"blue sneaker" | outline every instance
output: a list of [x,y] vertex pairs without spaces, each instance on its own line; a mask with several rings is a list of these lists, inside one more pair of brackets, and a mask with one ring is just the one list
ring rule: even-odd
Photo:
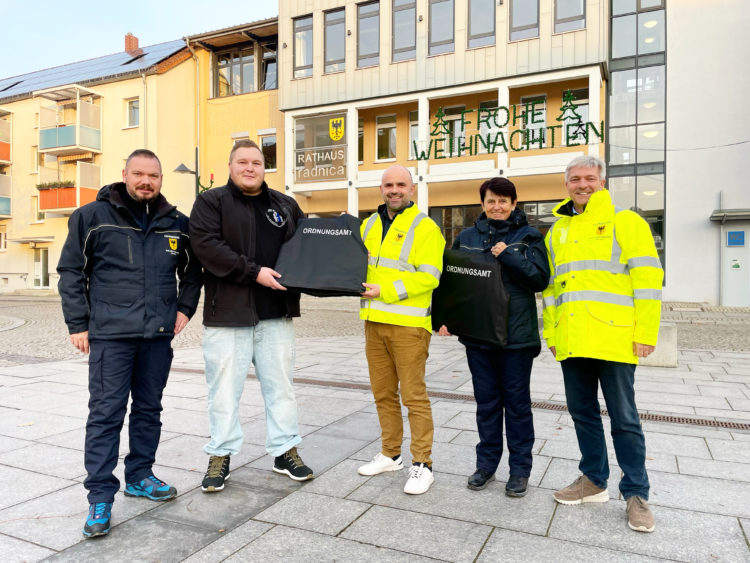
[[106,535],[110,530],[110,524],[112,503],[99,502],[90,504],[87,519],[83,529],[83,535],[88,538]]
[[155,501],[165,501],[176,497],[177,493],[176,488],[168,485],[152,475],[137,483],[131,483],[127,484],[124,491],[124,495],[137,497],[142,496]]

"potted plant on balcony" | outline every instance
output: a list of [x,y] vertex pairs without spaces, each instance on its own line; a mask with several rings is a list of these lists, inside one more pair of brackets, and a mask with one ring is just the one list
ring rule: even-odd
[[37,183],[35,187],[39,190],[44,190],[58,188],[64,188],[75,187],[75,182],[68,180],[64,180],[62,181],[57,181]]

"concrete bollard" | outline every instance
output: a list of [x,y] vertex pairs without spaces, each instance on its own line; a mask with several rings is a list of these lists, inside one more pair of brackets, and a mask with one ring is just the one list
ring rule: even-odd
[[657,345],[653,353],[645,358],[639,358],[639,365],[659,367],[677,367],[678,363],[677,358],[677,331],[675,323],[662,322],[660,325]]

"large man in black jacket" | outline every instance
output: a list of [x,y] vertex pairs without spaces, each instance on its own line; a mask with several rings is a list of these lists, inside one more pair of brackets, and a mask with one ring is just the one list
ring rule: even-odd
[[126,496],[139,496],[158,501],[173,499],[178,491],[154,476],[152,469],[160,437],[161,400],[172,359],[171,341],[185,326],[195,311],[200,295],[201,267],[192,255],[188,235],[188,219],[160,194],[162,180],[161,163],[152,151],[141,149],[133,152],[126,161],[122,182],[109,185],[101,189],[95,201],[75,211],[69,219],[69,233],[58,264],[63,311],[72,344],[85,353],[89,352],[89,414],[86,427],[85,466],[88,475],[84,482],[90,507],[83,533],[88,537],[103,535],[109,532],[111,507],[120,482],[112,473],[117,463],[120,436],[129,396],[133,398],[129,422],[129,453],[125,459]]
[[193,248],[204,268],[205,288],[203,348],[207,383],[209,388],[208,404],[211,439],[203,450],[211,456],[201,489],[205,492],[221,491],[229,474],[230,456],[239,453],[244,438],[239,416],[239,402],[250,365],[254,364],[265,404],[266,418],[266,451],[275,458],[273,470],[299,481],[313,478],[313,471],[303,463],[296,449],[301,440],[298,429],[297,408],[292,382],[294,355],[294,333],[292,317],[299,316],[299,294],[287,292],[277,279],[281,276],[273,269],[282,244],[291,237],[303,213],[293,199],[268,187],[264,180],[264,161],[262,153],[254,142],[246,140],[235,143],[229,158],[230,177],[227,185],[209,190],[197,198],[191,214],[190,231]]

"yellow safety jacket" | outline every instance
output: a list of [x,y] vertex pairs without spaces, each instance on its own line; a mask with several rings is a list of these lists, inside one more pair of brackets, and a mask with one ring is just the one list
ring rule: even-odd
[[551,273],[549,286],[543,291],[544,311],[543,335],[550,347],[555,345],[557,361],[573,357],[583,357],[637,364],[638,360],[633,351],[633,342],[649,345],[656,345],[660,321],[663,272],[648,224],[635,212],[614,207],[607,189],[593,193],[582,214],[572,214],[572,202],[567,198],[552,211],[559,218],[547,234],[545,241],[547,247]]
[[380,323],[423,328],[431,332],[430,308],[432,292],[438,285],[443,265],[443,252],[445,248],[445,241],[436,223],[419,210],[415,204],[396,215],[383,240],[383,223],[379,212],[374,213],[361,226],[362,239],[369,252],[367,282],[380,285],[380,296],[376,299],[361,299],[360,318]]

